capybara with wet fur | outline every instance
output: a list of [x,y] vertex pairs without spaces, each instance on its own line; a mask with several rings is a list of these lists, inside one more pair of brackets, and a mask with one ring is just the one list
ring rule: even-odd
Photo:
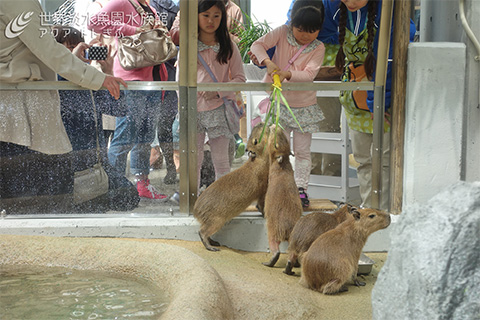
[[295,225],[302,215],[303,209],[294,178],[294,172],[289,157],[291,153],[290,148],[289,140],[281,128],[277,128],[276,138],[274,133],[275,127],[271,126],[268,141],[268,152],[270,160],[270,165],[268,179],[268,187],[265,199],[265,214],[269,244],[272,257],[270,261],[263,264],[272,268],[278,260],[280,255],[280,251],[279,246],[282,241],[288,241],[291,233]]
[[351,211],[356,208],[348,204],[345,204],[333,213],[321,212],[314,212],[304,216],[302,216],[295,226],[290,236],[288,249],[289,257],[284,273],[291,275],[296,274],[291,270],[301,258],[301,257],[310,247],[313,242],[322,234],[329,230],[333,229],[348,218],[352,218]]
[[300,283],[304,286],[317,291],[327,294],[333,294],[340,292],[347,291],[346,282],[352,279],[355,285],[362,286],[366,284],[357,280],[358,263],[362,250],[370,234],[378,230],[383,229],[389,226],[391,219],[389,214],[375,209],[357,209],[352,211],[353,219],[348,219],[333,229],[326,232],[318,237],[303,256],[302,261],[302,271]]
[[268,182],[269,162],[266,146],[268,140],[269,128],[266,128],[261,142],[260,138],[263,128],[263,123],[259,123],[253,129],[247,143],[247,149],[249,157],[245,163],[239,168],[218,179],[213,183],[200,195],[195,204],[193,210],[194,216],[200,224],[199,236],[206,249],[212,251],[220,251],[213,246],[221,246],[218,242],[212,240],[210,237],[221,229],[225,223],[242,213],[248,206],[257,200],[257,207],[261,211],[263,211]]

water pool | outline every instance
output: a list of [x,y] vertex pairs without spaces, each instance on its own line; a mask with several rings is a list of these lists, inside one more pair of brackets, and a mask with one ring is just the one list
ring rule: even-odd
[[158,319],[168,306],[168,302],[161,289],[147,280],[101,271],[83,271],[56,267],[18,266],[0,265],[0,319],[142,319]]

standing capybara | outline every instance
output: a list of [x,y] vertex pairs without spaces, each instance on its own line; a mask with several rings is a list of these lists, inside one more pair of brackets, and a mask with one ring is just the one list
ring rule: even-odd
[[322,234],[329,230],[333,229],[348,218],[351,218],[351,211],[356,208],[348,204],[347,203],[333,213],[319,212],[311,213],[300,218],[300,219],[296,224],[290,236],[288,249],[289,257],[284,273],[291,275],[296,274],[292,270],[293,267],[301,257],[310,247],[313,242]]
[[294,172],[289,158],[290,154],[290,148],[289,139],[281,129],[277,127],[277,134],[274,133],[275,128],[273,125],[270,130],[270,135],[268,139],[268,152],[270,160],[270,165],[268,179],[268,187],[265,199],[265,214],[270,251],[273,255],[270,261],[263,264],[272,268],[278,260],[280,255],[280,251],[279,246],[282,241],[288,241],[291,233],[296,223],[302,215],[303,209],[294,178]]
[[382,211],[371,209],[360,209],[352,211],[353,219],[348,219],[335,228],[324,233],[315,240],[303,257],[302,262],[302,271],[300,283],[304,286],[317,291],[327,294],[332,294],[349,290],[345,285],[348,280],[352,279],[355,285],[362,286],[366,284],[357,280],[358,263],[362,250],[370,234],[378,230],[383,229],[389,226],[391,219],[389,214]]
[[195,204],[193,210],[194,216],[201,225],[199,233],[202,242],[208,251],[219,251],[219,249],[211,246],[218,246],[221,244],[209,238],[222,228],[224,224],[240,214],[250,205],[257,200],[257,207],[262,213],[263,209],[268,182],[269,161],[265,146],[266,147],[269,131],[268,126],[265,130],[263,138],[260,140],[263,129],[263,123],[259,123],[253,129],[247,143],[247,149],[249,156],[248,160],[239,168],[223,176],[213,183],[200,195]]

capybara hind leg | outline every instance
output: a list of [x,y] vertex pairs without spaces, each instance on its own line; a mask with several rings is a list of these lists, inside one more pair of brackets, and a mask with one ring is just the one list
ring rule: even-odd
[[201,241],[207,250],[212,251],[220,251],[220,249],[213,247],[210,245],[209,238],[204,236],[203,236],[201,232],[199,232],[199,234]]
[[280,256],[280,252],[278,251],[275,253],[274,253],[270,261],[268,262],[263,262],[263,265],[270,267],[273,267],[276,263],[278,260]]
[[279,248],[280,242],[274,241],[275,240],[271,240],[269,241],[270,251],[271,251],[273,255],[270,261],[269,262],[265,262],[263,263],[265,266],[272,267],[275,265],[278,260],[280,256],[280,252]]
[[287,262],[287,264],[284,271],[283,272],[288,275],[295,275],[295,272],[292,271],[292,269],[298,262],[297,255],[293,253],[291,253]]
[[323,290],[322,290],[324,294],[334,294],[339,292],[348,291],[348,288],[341,283],[340,279],[336,278],[338,279],[333,279],[323,286]]
[[293,265],[293,263],[289,260],[288,259],[287,264],[283,272],[284,273],[288,275],[295,275],[295,272],[292,271]]

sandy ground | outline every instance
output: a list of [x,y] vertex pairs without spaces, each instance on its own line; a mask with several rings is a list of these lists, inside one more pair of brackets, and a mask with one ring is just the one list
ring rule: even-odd
[[[270,259],[269,253],[244,252],[222,247],[220,252],[208,252],[199,241],[166,240],[154,239],[70,238],[38,236],[16,236],[0,235],[0,265],[30,265],[104,271],[137,276],[151,281],[171,299],[168,309],[160,319],[222,320],[227,319],[269,319],[372,319],[371,292],[379,271],[386,258],[386,253],[367,253],[375,262],[373,269],[369,275],[360,277],[367,283],[364,287],[349,286],[348,292],[328,296],[302,287],[299,283],[299,276],[287,276],[282,271],[286,263],[286,255],[282,255],[275,268],[264,267],[261,263]],[[293,269],[298,275],[301,269]]]
[[270,260],[270,253],[245,252],[222,247],[220,252],[208,252],[200,242],[195,242],[175,240],[131,240],[135,241],[158,242],[179,246],[189,250],[202,258],[217,271],[224,282],[235,311],[235,319],[341,319],[345,320],[354,319],[371,319],[372,315],[371,302],[371,292],[379,272],[387,257],[387,253],[366,253],[368,257],[376,261],[369,275],[359,277],[361,281],[367,282],[365,287],[357,287],[351,284],[348,292],[329,296],[304,288],[299,283],[301,268],[295,268],[296,276],[287,276],[282,272],[287,260],[286,254],[282,254],[274,269],[266,267],[260,263]]

